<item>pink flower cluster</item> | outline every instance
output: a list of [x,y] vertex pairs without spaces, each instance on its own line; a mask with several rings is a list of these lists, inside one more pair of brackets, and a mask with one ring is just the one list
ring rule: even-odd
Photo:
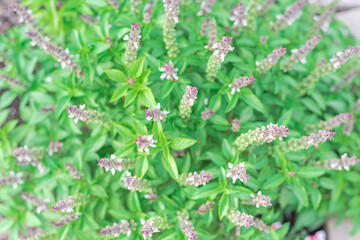
[[210,181],[212,177],[210,173],[203,170],[199,173],[195,172],[193,173],[185,173],[180,176],[180,183],[183,185],[193,185],[197,187],[197,186],[201,185],[205,185]]
[[245,165],[245,163],[241,163],[237,165],[234,166],[232,163],[228,163],[229,170],[228,168],[227,172],[226,177],[231,178],[234,184],[238,178],[242,183],[243,181],[245,184],[250,177],[246,172]]
[[135,141],[139,149],[137,150],[141,153],[145,151],[148,155],[149,153],[149,147],[156,147],[155,143],[158,141],[153,139],[153,135],[145,135],[143,136],[139,136]]
[[178,77],[176,72],[180,69],[176,68],[175,68],[171,60],[169,63],[165,65],[158,69],[163,72],[160,77],[162,81],[163,80],[166,78],[167,80],[171,80],[178,81]]
[[130,236],[132,232],[132,230],[135,230],[137,225],[135,221],[131,220],[129,221],[125,220],[121,220],[120,223],[121,224],[114,223],[112,226],[108,225],[107,227],[100,229],[102,230],[98,233],[101,234],[103,236],[110,236],[119,237],[121,233],[122,234],[127,234],[125,235]]
[[253,222],[254,217],[245,213],[241,213],[241,212],[237,210],[231,209],[228,215],[227,216],[228,218],[234,225],[239,226],[244,226],[248,228],[249,227],[253,225],[254,225],[254,220]]
[[129,190],[143,192],[149,190],[150,186],[150,184],[147,180],[143,180],[139,178],[136,175],[132,177],[130,172],[126,172],[126,177],[122,178],[122,180],[124,184],[128,189]]
[[333,159],[325,161],[324,166],[324,167],[340,171],[343,169],[347,170],[348,171],[350,170],[349,166],[353,166],[360,162],[360,160],[355,156],[354,156],[350,158],[346,155],[348,154],[346,153],[341,156],[341,159]]
[[256,80],[253,75],[252,76],[248,76],[242,77],[235,79],[234,79],[233,83],[228,85],[229,88],[232,88],[231,91],[232,96],[235,92],[240,92],[240,88],[246,86],[250,85],[251,84]]
[[251,204],[256,205],[256,208],[259,208],[259,206],[263,206],[264,207],[268,206],[272,206],[271,202],[271,198],[267,196],[263,195],[262,195],[261,191],[258,191],[257,195],[251,194],[250,196],[252,197]]
[[23,199],[33,204],[37,207],[36,210],[36,211],[38,214],[42,212],[43,211],[48,209],[47,203],[51,202],[50,201],[49,199],[41,200],[37,197],[35,195],[29,194],[23,191],[21,195]]
[[119,158],[117,158],[113,153],[110,157],[110,159],[108,158],[102,158],[98,160],[98,166],[102,167],[106,170],[104,171],[109,171],[114,175],[116,171],[122,171],[128,169],[134,168],[134,161],[129,159]]

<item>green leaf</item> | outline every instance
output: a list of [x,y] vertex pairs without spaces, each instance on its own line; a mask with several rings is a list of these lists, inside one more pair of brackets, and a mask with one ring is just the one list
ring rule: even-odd
[[193,199],[197,199],[206,198],[210,196],[219,194],[219,193],[223,192],[223,189],[220,187],[219,187],[217,183],[211,183],[204,186],[200,187],[195,191],[191,197]]
[[155,108],[156,106],[155,98],[154,97],[152,92],[150,88],[146,88],[146,89],[139,92],[139,96],[138,96],[140,103],[146,107],[151,108]]
[[106,192],[102,186],[98,185],[93,185],[95,186],[91,186],[90,190],[92,195],[102,198],[108,198],[108,196]]
[[129,106],[135,99],[137,97],[138,91],[134,89],[129,91],[128,90],[125,101],[124,106],[125,107]]
[[249,89],[245,87],[241,89],[240,94],[240,98],[246,102],[249,106],[256,110],[260,112],[265,113],[265,111],[263,105],[257,96],[253,94],[253,92]]
[[291,189],[294,194],[298,200],[299,204],[298,210],[299,210],[303,207],[301,206],[308,207],[308,198],[306,189],[302,186],[295,184],[294,183],[291,187]]
[[291,119],[291,118],[293,114],[293,109],[289,109],[291,110],[288,110],[284,112],[283,113],[277,122],[278,124],[283,125],[287,125]]
[[[163,147],[163,164],[165,168],[169,173],[172,178],[177,181],[178,181],[179,177],[178,171],[175,159],[173,157],[169,152],[169,151],[168,147]],[[165,159],[165,163],[164,161]]]
[[315,101],[310,98],[303,98],[302,100],[301,98],[301,102],[306,106],[306,108],[315,113],[319,115],[321,115],[321,110],[317,103],[315,103]]
[[128,206],[131,211],[141,213],[142,211],[140,201],[137,192],[133,191],[131,191],[128,196],[127,201]]
[[110,102],[113,102],[119,99],[127,94],[128,87],[129,86],[125,84],[121,86],[116,89],[113,95],[110,100]]
[[226,172],[223,167],[220,167],[219,172],[219,182],[220,186],[224,188],[225,187],[227,186],[227,181]]
[[5,110],[1,110],[0,113],[0,126],[2,126],[2,125],[5,121],[7,118],[10,112],[10,109],[3,109]]
[[130,73],[132,77],[136,77],[136,78],[140,76],[142,74],[144,66],[145,56],[144,56],[140,58],[134,62],[132,62],[129,69],[130,69]]
[[212,162],[219,166],[226,166],[227,164],[227,163],[224,159],[224,158],[217,154],[211,152],[207,152],[206,154],[210,159]]
[[146,173],[148,169],[149,165],[148,160],[146,155],[142,155],[144,156],[140,156],[136,161],[135,170],[136,170],[136,174],[139,178],[143,178],[143,177]]
[[0,99],[0,110],[1,110],[6,107],[7,107],[14,101],[17,96],[17,94],[13,92],[9,91],[6,91],[2,93]]
[[211,98],[209,103],[208,108],[214,110],[212,111],[216,112],[220,109],[221,105],[221,95],[217,94],[215,95]]
[[219,209],[218,207],[219,213],[219,218],[221,221],[226,214],[229,208],[229,202],[228,195],[225,193],[224,192],[220,200],[219,205]]
[[6,218],[2,220],[0,226],[0,233],[2,233],[6,231],[14,224],[14,220],[9,218]]
[[313,178],[318,177],[322,175],[326,172],[326,170],[322,168],[307,166],[303,167],[300,168],[300,169],[296,171],[296,175],[297,174],[302,177],[307,178]]
[[311,192],[311,199],[314,209],[317,209],[319,206],[321,202],[322,198],[322,196],[320,192],[317,188],[314,187]]
[[153,69],[158,70],[159,66],[160,68],[160,64],[159,60],[158,60],[154,57],[151,55],[147,53],[145,53],[147,62],[148,62],[149,66]]
[[110,48],[110,45],[107,43],[102,42],[99,42],[95,43],[95,53],[98,54]]
[[225,109],[225,113],[227,113],[234,109],[238,102],[238,94],[233,94],[235,95],[231,95],[231,98],[226,108]]
[[114,81],[119,82],[127,83],[127,79],[124,73],[121,71],[117,69],[105,69],[104,71],[109,78]]
[[61,97],[57,104],[56,110],[56,114],[58,118],[63,111],[69,104],[70,101],[70,97],[68,96],[64,96],[62,97]]
[[263,184],[262,189],[272,189],[277,187],[281,184],[283,183],[284,179],[283,175],[277,174],[271,177]]
[[30,212],[26,212],[24,220],[25,225],[29,226],[30,227],[37,227],[41,226],[41,222],[34,214]]
[[173,138],[169,143],[169,147],[175,150],[180,150],[185,149],[195,144],[197,141],[192,139],[180,138]]

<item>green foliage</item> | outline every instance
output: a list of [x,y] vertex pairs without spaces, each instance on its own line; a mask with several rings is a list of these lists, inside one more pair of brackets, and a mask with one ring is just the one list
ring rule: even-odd
[[[284,62],[292,50],[305,44],[308,33],[313,30],[313,15],[324,12],[324,8],[311,5],[306,6],[301,17],[281,32],[270,31],[270,23],[294,1],[285,0],[273,5],[265,16],[257,16],[252,29],[245,27],[241,32],[231,29],[230,10],[238,1],[216,1],[212,12],[205,16],[195,16],[201,5],[195,1],[181,0],[179,22],[176,26],[176,40],[180,52],[176,58],[169,59],[163,40],[163,1],[154,1],[151,24],[142,23],[143,8],[147,1],[142,1],[139,17],[130,12],[131,1],[119,1],[120,7],[115,10],[106,0],[68,0],[62,1],[24,0],[20,3],[30,8],[41,32],[64,49],[68,48],[82,71],[81,77],[61,67],[57,61],[37,47],[32,47],[26,33],[29,29],[27,25],[15,26],[0,36],[0,51],[8,60],[0,73],[19,79],[20,86],[12,86],[0,80],[0,178],[8,176],[11,171],[24,173],[24,182],[15,189],[10,185],[0,185],[0,235],[7,232],[11,240],[28,235],[29,228],[40,228],[50,236],[46,239],[116,239],[98,234],[102,227],[125,220],[134,220],[139,224],[129,237],[123,234],[118,239],[142,239],[140,220],[156,216],[165,217],[172,228],[153,235],[152,239],[185,239],[176,219],[177,211],[186,210],[200,239],[232,239],[236,227],[227,218],[229,209],[236,209],[262,219],[269,226],[275,222],[282,222],[281,228],[264,233],[253,227],[241,227],[239,239],[304,239],[304,232],[316,230],[323,225],[328,215],[339,215],[341,219],[348,217],[354,224],[353,234],[360,230],[360,168],[359,164],[348,171],[329,170],[317,164],[323,160],[338,158],[344,153],[360,156],[359,145],[360,127],[357,123],[350,136],[343,135],[341,126],[335,129],[335,139],[322,145],[293,153],[284,153],[279,150],[278,141],[237,152],[232,143],[240,134],[272,122],[287,126],[291,132],[287,138],[306,136],[306,125],[313,124],[341,113],[354,111],[355,119],[360,117],[354,110],[359,94],[360,78],[356,78],[337,91],[330,91],[331,87],[341,82],[349,71],[358,69],[358,59],[351,60],[338,71],[328,75],[319,81],[310,95],[299,96],[297,92],[301,81],[315,69],[318,61],[324,58],[329,59],[338,52],[358,43],[341,22],[332,19],[328,33],[321,32],[322,38],[319,45],[308,55],[306,64],[298,63],[289,73],[282,72],[278,64],[262,75],[256,72],[256,63],[280,46],[287,48],[287,54],[280,60]],[[236,48],[227,55],[214,83],[206,80],[206,64],[212,53],[204,48],[209,38],[200,34],[201,25],[207,16],[217,23],[217,42],[226,34],[233,37],[231,45]],[[129,191],[122,180],[126,175],[126,170],[116,171],[114,175],[97,166],[99,158],[110,158],[112,153],[121,158],[136,160],[131,173],[141,179],[150,181],[151,189],[160,197],[154,201],[145,198],[146,192]],[[30,148],[47,147],[50,140],[63,142],[62,151],[42,159],[43,173],[33,166],[17,165],[13,150],[26,145]],[[86,198],[73,209],[83,215],[63,227],[55,228],[52,224],[66,213],[55,213],[51,207],[66,197],[83,194]],[[88,109],[103,113],[106,124],[81,121],[76,124],[68,117],[67,106],[83,104]],[[140,22],[141,38],[136,61],[125,65],[125,50],[128,43],[122,39],[130,31],[131,23]],[[179,115],[179,105],[188,85],[198,88],[198,95],[189,118],[183,120]],[[181,186],[181,173],[209,171],[213,178],[204,186]],[[246,184],[238,180],[234,183],[227,177],[228,163],[237,164],[245,161],[245,168],[250,177]],[[159,102],[169,113],[164,122],[146,121],[145,109],[155,108]],[[21,192],[30,193],[43,200],[49,198],[48,210],[37,213],[34,206],[21,198]],[[161,80],[159,68],[171,60],[178,70],[179,81]],[[139,152],[135,140],[141,135],[153,135],[156,147],[150,149],[149,155]],[[229,86],[236,77],[254,75],[256,81],[232,95]],[[244,203],[259,191],[271,198],[272,206],[258,208]],[[215,201],[215,208],[201,216],[196,210],[207,201]],[[73,179],[65,165],[69,161],[81,174],[81,179]],[[9,107],[14,101],[18,103],[19,118],[9,121],[13,111]],[[215,113],[209,120],[203,121],[200,113],[211,108]],[[233,133],[231,121],[237,117],[241,123],[240,132]],[[82,13],[96,18],[94,25],[84,22],[81,18]],[[41,112],[41,107],[54,106],[53,111]],[[261,36],[269,36],[267,43],[260,43]],[[254,1],[244,1],[245,6]]]

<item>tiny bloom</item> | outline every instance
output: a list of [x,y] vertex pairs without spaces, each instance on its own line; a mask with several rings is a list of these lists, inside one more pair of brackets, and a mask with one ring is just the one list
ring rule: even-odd
[[175,31],[176,23],[178,23],[179,19],[179,8],[180,0],[163,0],[163,4],[165,12],[164,18],[163,33],[163,37],[166,49],[169,57],[174,59],[177,55],[179,51],[177,45]]
[[359,53],[359,47],[355,46],[347,49],[343,52],[337,52],[336,56],[333,56],[331,60],[330,58],[330,61],[332,65],[334,70],[336,70],[338,69],[357,54]]
[[209,26],[208,38],[208,43],[205,47],[205,48],[211,50],[209,51],[214,51],[212,50],[216,49],[217,34],[216,27],[216,23],[210,23]]
[[207,0],[203,2],[202,1],[200,10],[197,14],[197,16],[201,16],[206,15],[212,12],[212,8],[213,4],[217,1],[215,0]]
[[52,156],[54,152],[56,153],[60,151],[61,151],[61,150],[63,146],[63,142],[57,141],[54,142],[53,140],[50,140],[49,149],[49,156]]
[[129,35],[125,35],[123,38],[123,40],[128,41],[128,44],[125,53],[125,60],[127,64],[128,64],[136,60],[137,56],[137,52],[139,47],[139,41],[141,37],[140,32],[141,34],[141,30],[139,26],[139,23],[132,23],[131,26],[131,30]]
[[232,120],[231,123],[232,127],[232,131],[235,133],[240,131],[240,120],[237,118],[236,118]]
[[134,78],[127,78],[127,81],[128,85],[134,85]]
[[260,73],[264,73],[269,70],[272,66],[275,66],[281,57],[282,56],[286,53],[286,48],[280,47],[278,48],[273,50],[273,53],[270,54],[264,59],[259,62],[256,62],[257,70]]
[[271,226],[272,229],[274,230],[278,229],[283,225],[279,222],[274,222]]
[[248,228],[249,227],[253,225],[254,225],[254,220],[253,222],[254,217],[245,213],[241,213],[241,212],[237,210],[231,209],[227,217],[234,225],[239,226],[244,226]]
[[143,135],[145,136],[140,136],[136,139],[135,140],[136,143],[139,148],[138,151],[142,153],[143,152],[145,151],[148,155],[149,153],[149,147],[156,147],[155,143],[158,141],[153,139],[153,135]]
[[238,2],[240,3],[234,5],[231,11],[231,21],[234,21],[234,26],[238,28],[243,26],[247,26],[247,22],[246,18],[247,12],[245,8],[243,3],[242,2]]
[[152,237],[152,234],[158,232],[160,232],[157,226],[156,227],[156,222],[152,219],[150,219],[146,221],[142,219],[140,219],[142,225],[143,225],[141,229],[141,233],[143,234],[144,239],[147,239],[148,237]]
[[55,222],[52,222],[53,225],[57,228],[65,225],[79,218],[77,217],[81,215],[81,213],[76,212],[76,213],[69,215],[65,215],[61,217],[59,221]]
[[208,120],[209,119],[213,116],[214,112],[214,111],[210,109],[210,110],[203,111],[201,114],[202,119],[204,120]]
[[47,203],[51,201],[49,199],[41,200],[39,199],[34,195],[29,194],[25,192],[22,192],[22,195],[21,195],[23,199],[33,204],[37,207],[36,210],[36,211],[38,214],[47,209],[48,209]]
[[201,26],[201,29],[200,34],[204,36],[205,36],[207,27],[209,23],[210,19],[210,17],[209,17],[207,18],[206,18]]
[[196,172],[192,173],[185,173],[180,176],[181,181],[179,182],[183,185],[193,185],[197,187],[197,186],[201,185],[205,185],[210,181],[212,177],[210,173],[203,170],[199,173]]
[[240,92],[240,88],[252,84],[255,80],[254,76],[252,75],[253,76],[248,76],[242,77],[235,79],[234,79],[233,83],[228,85],[228,87],[232,88],[231,91],[232,96],[235,92]]
[[163,72],[160,77],[162,81],[163,80],[166,78],[166,79],[171,80],[178,81],[178,77],[176,72],[180,69],[176,68],[175,69],[171,60],[169,63],[165,65],[160,68],[159,67],[159,71]]
[[202,204],[198,209],[197,211],[200,215],[204,215],[207,211],[212,211],[210,210],[214,209],[214,207],[215,203],[213,202],[207,201],[207,202]]
[[258,229],[262,232],[267,233],[269,233],[269,226],[263,222],[260,218],[256,218],[254,222],[254,227]]
[[135,221],[133,220],[128,221],[126,220],[122,220],[121,219],[120,224],[115,223],[111,226],[108,225],[107,227],[100,229],[102,230],[98,233],[101,234],[103,236],[110,236],[119,237],[121,233],[122,234],[127,234],[125,235],[130,236],[133,230],[135,230],[137,225]]
[[185,93],[182,98],[180,102],[179,113],[179,114],[181,117],[182,118],[189,117],[191,112],[191,108],[194,104],[196,99],[197,99],[198,89],[195,87],[187,86],[186,92]]
[[151,20],[152,10],[151,8],[154,2],[153,0],[152,0],[147,3],[146,4],[144,8],[143,15],[143,23],[147,23],[146,24],[150,23]]
[[340,171],[343,169],[347,170],[348,171],[350,170],[349,166],[353,166],[360,162],[360,160],[355,156],[354,156],[350,158],[348,157],[347,153],[346,153],[341,156],[341,159],[333,159],[325,161],[324,166],[324,167]]
[[0,178],[0,186],[7,184],[12,184],[13,188],[17,188],[18,184],[23,184],[24,182],[22,178],[24,173],[20,172],[16,174],[15,173],[14,171],[10,171],[9,175],[8,177],[4,177]]
[[227,174],[225,175],[229,178],[232,178],[233,183],[235,183],[238,178],[241,182],[242,182],[246,183],[250,176],[246,173],[245,164],[244,162],[234,166],[233,164],[229,163],[228,164],[229,169],[227,170]]
[[74,206],[79,204],[82,199],[82,197],[78,196],[70,196],[66,198],[57,202],[53,207],[54,211],[57,212],[59,211],[64,212],[70,213],[74,211],[73,208]]
[[116,157],[113,153],[110,157],[110,159],[106,158],[102,158],[98,160],[98,166],[102,167],[106,170],[104,171],[109,171],[109,169],[113,176],[114,175],[116,171],[121,171],[134,168],[134,161],[130,159],[120,158]]
[[146,119],[149,121],[153,119],[153,120],[158,122],[165,121],[168,113],[170,113],[169,112],[165,110],[161,111],[160,108],[160,103],[158,103],[156,107],[157,108],[150,109],[146,109],[145,112]]
[[138,179],[136,175],[132,177],[130,172],[126,172],[126,177],[122,178],[122,180],[124,184],[128,189],[129,190],[142,192],[148,190],[150,186],[150,184],[147,180],[143,180],[139,178]]
[[68,170],[70,175],[75,179],[81,179],[81,173],[79,172],[78,171],[69,161],[67,164],[66,162],[67,170]]
[[178,221],[182,232],[184,233],[188,240],[193,240],[198,239],[198,236],[192,223],[189,219],[188,213],[186,211],[180,212],[179,210],[178,215]]
[[160,197],[155,193],[154,193],[152,189],[150,189],[149,191],[148,189],[148,194],[144,195],[145,198],[151,200],[149,201],[154,201]]
[[327,239],[326,234],[327,233],[323,230],[319,230],[321,231],[318,231],[314,234],[316,235],[311,235],[307,236],[304,240],[325,240]]
[[257,195],[252,194],[250,195],[253,199],[251,201],[252,204],[257,206],[255,207],[258,208],[261,206],[265,207],[268,206],[272,206],[271,202],[271,198],[267,196],[261,194],[261,191],[258,191]]

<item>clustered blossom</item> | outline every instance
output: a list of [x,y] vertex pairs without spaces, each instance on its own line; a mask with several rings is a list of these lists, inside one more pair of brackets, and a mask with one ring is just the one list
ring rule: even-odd
[[268,196],[262,195],[261,191],[258,191],[257,195],[251,194],[252,200],[251,199],[248,203],[252,205],[255,205],[257,209],[258,208],[261,206],[265,207],[268,206],[272,206],[271,202],[271,198]]
[[146,180],[138,178],[136,175],[132,177],[130,172],[126,172],[126,177],[122,178],[122,180],[124,184],[128,189],[129,190],[135,191],[142,192],[149,190],[150,186],[150,183]]
[[128,41],[128,44],[125,53],[125,60],[126,64],[128,64],[136,60],[139,46],[139,40],[141,37],[140,32],[141,34],[141,30],[139,26],[139,23],[132,23],[131,26],[131,30],[129,35],[125,35],[123,39],[126,41]]
[[29,149],[27,145],[23,146],[25,147],[19,147],[15,149],[13,153],[13,157],[17,158],[17,164],[22,165],[28,165],[31,163],[34,165],[36,165],[40,160],[44,158],[44,154],[45,150],[42,148],[37,148]]
[[180,212],[180,211],[176,214],[178,214],[178,219],[181,230],[186,236],[188,240],[193,240],[198,239],[198,236],[192,223],[189,219],[188,213],[186,211]]
[[127,76],[126,80],[127,78],[127,84],[130,85],[134,85],[134,81],[135,82],[134,78],[128,78]]
[[145,135],[143,136],[139,136],[135,141],[139,149],[137,150],[141,153],[145,151],[148,155],[149,153],[149,147],[156,147],[155,143],[158,141],[153,139],[153,135]]
[[142,2],[141,0],[130,0],[130,9],[132,13],[136,16],[140,15],[139,14],[139,12]]
[[287,8],[284,14],[279,14],[276,16],[277,20],[275,23],[272,23],[272,28],[274,31],[278,31],[283,29],[288,23],[288,25],[292,25],[292,23],[302,15],[302,10],[308,2],[308,0],[300,0],[291,5]]
[[320,66],[319,66],[300,82],[299,87],[299,94],[302,95],[311,91],[314,87],[316,82],[318,82],[320,78],[325,76],[329,74],[330,72],[335,71],[337,70],[349,60],[359,53],[359,47],[355,46],[357,47],[353,47],[349,48],[343,52],[338,52],[330,61],[330,63],[324,64]]
[[270,54],[264,59],[259,62],[258,61],[256,62],[257,70],[260,73],[264,73],[270,69],[271,67],[276,65],[279,60],[286,52],[286,48],[280,47],[278,49],[274,49],[272,54]]
[[201,30],[200,33],[201,35],[205,36],[207,28],[208,24],[209,26],[210,17],[209,17],[207,18],[206,18],[201,26]]
[[96,22],[96,18],[94,18],[84,14],[82,14],[81,17],[83,21],[91,25],[94,25]]
[[238,2],[240,3],[234,5],[231,11],[231,19],[229,19],[235,23],[233,25],[236,30],[240,30],[243,28],[241,27],[247,26],[247,22],[246,18],[247,12],[242,2]]
[[10,85],[15,86],[20,86],[20,81],[17,79],[9,76],[3,75],[5,74],[0,74],[0,80],[2,80],[6,82]]
[[141,219],[140,221],[142,225],[141,232],[145,240],[146,239],[149,237],[152,237],[152,234],[158,232],[160,232],[160,229],[163,229],[167,227],[167,222],[165,218],[157,217],[153,217],[149,219],[145,221],[146,220]]
[[195,87],[187,86],[186,92],[185,93],[182,98],[180,102],[179,113],[179,114],[181,117],[182,118],[189,117],[191,112],[191,107],[194,105],[195,101],[196,97],[197,99],[198,89]]
[[254,227],[261,231],[261,232],[268,233],[269,233],[269,226],[263,222],[260,218],[256,218],[254,222]]
[[159,68],[159,71],[163,72],[160,77],[162,81],[163,80],[166,78],[168,80],[178,81],[177,71],[180,69],[176,68],[175,69],[171,60],[169,63]]
[[69,215],[65,215],[60,218],[57,222],[53,222],[52,224],[57,228],[65,225],[77,219],[78,219],[78,217],[82,214],[77,212],[76,213]]
[[102,230],[98,233],[101,234],[103,236],[110,236],[119,237],[121,233],[122,234],[126,234],[128,236],[130,236],[132,232],[132,231],[136,230],[136,226],[137,226],[136,222],[133,220],[128,221],[126,220],[122,220],[121,219],[120,224],[114,223],[112,226],[108,225],[107,227],[100,229]]
[[232,88],[231,91],[232,96],[235,92],[240,92],[240,88],[246,86],[250,85],[251,84],[256,80],[253,75],[251,76],[247,76],[238,78],[233,80],[233,83],[228,85],[228,87]]
[[76,106],[75,105],[67,107],[69,116],[69,118],[71,118],[75,117],[74,122],[77,123],[78,123],[79,120],[83,121],[86,123],[90,122],[91,121],[99,123],[104,123],[104,114],[98,112],[93,110],[84,110],[85,108],[85,104],[79,106],[79,108]]
[[61,150],[63,146],[63,142],[50,140],[49,148],[48,153],[50,157],[51,155],[52,157],[53,153],[57,153],[57,152],[61,151]]
[[205,0],[205,1],[201,3],[201,7],[198,13],[197,12],[197,16],[201,16],[206,15],[212,12],[212,7],[216,1],[217,0]]
[[40,111],[43,113],[48,113],[57,111],[56,110],[56,106],[54,105],[49,105],[47,106],[41,107]]
[[237,118],[236,118],[232,120],[231,123],[232,127],[231,128],[234,133],[241,131],[240,130],[240,120]]
[[234,48],[230,46],[232,39],[232,37],[228,37],[227,35],[221,38],[223,39],[218,43],[215,43],[212,47],[216,48],[213,52],[213,53],[208,62],[206,71],[207,73],[207,80],[213,82],[214,82],[217,73],[220,68],[221,64],[224,60],[229,51],[233,51]]
[[53,207],[53,208],[55,212],[62,211],[60,212],[65,212],[69,213],[74,212],[73,207],[77,205],[81,202],[82,198],[81,196],[70,196],[66,198],[57,202]]
[[152,0],[147,3],[146,4],[143,11],[144,12],[143,15],[143,23],[147,23],[146,24],[150,23],[152,15],[152,10],[151,8],[154,2],[153,0]]
[[168,113],[170,113],[164,109],[164,110],[161,111],[160,108],[160,103],[158,103],[156,107],[152,109],[146,109],[145,111],[145,115],[144,115],[148,121],[153,120],[158,122],[165,121]]
[[332,169],[340,171],[343,169],[346,169],[347,171],[351,170],[348,168],[351,166],[353,166],[360,162],[360,160],[355,156],[354,156],[350,158],[346,155],[348,154],[346,153],[341,156],[341,159],[334,159],[326,160],[324,164],[324,167],[330,169]]
[[284,63],[284,64],[281,65],[282,70],[286,72],[288,71],[300,61],[304,64],[306,63],[306,57],[308,53],[316,47],[319,43],[322,37],[318,35],[317,35],[307,41],[305,45],[301,46],[299,49],[295,49],[291,50],[292,54]]
[[192,173],[185,173],[180,176],[180,184],[185,185],[193,185],[197,187],[197,186],[201,185],[205,185],[210,181],[212,177],[210,173],[203,170],[199,173],[196,172]]
[[267,0],[266,2],[261,5],[258,6],[257,9],[258,10],[260,14],[264,16],[268,11],[270,7],[274,2],[275,4],[275,0]]
[[104,171],[109,171],[109,169],[113,176],[114,175],[116,171],[121,171],[134,168],[135,164],[135,162],[131,159],[117,158],[113,153],[110,157],[110,159],[108,158],[102,158],[98,160],[98,166],[102,167],[106,170]]
[[112,5],[112,7],[116,9],[119,8],[119,4],[120,5],[118,1],[119,0],[107,0],[108,4]]
[[350,82],[358,75],[359,71],[358,70],[354,70],[350,72],[341,80],[343,80],[342,82],[335,85],[331,88],[331,91],[336,91],[340,89],[346,85],[346,84]]
[[249,145],[253,144],[257,145],[261,145],[265,143],[269,143],[275,140],[276,140],[276,136],[281,141],[283,137],[287,137],[288,133],[290,132],[287,127],[283,126],[278,126],[278,124],[274,124],[270,123],[267,127],[262,126],[261,128],[257,128],[253,130],[250,130],[246,133],[242,133],[234,142],[234,144],[239,151],[244,151]]
[[17,188],[18,184],[23,184],[24,182],[22,178],[24,173],[20,172],[16,174],[15,173],[14,171],[10,171],[9,175],[8,177],[4,177],[0,178],[0,186],[7,184],[12,184],[13,188]]
[[267,36],[261,36],[260,39],[260,43],[265,44],[267,43],[269,37]]
[[333,56],[330,60],[331,63],[334,71],[338,69],[343,65],[349,60],[359,53],[359,47],[355,46],[347,49],[343,52],[337,52],[336,56]]
[[234,225],[239,226],[244,226],[248,228],[249,227],[253,225],[254,225],[253,216],[245,213],[241,213],[241,212],[237,210],[231,209],[227,217]]
[[81,179],[81,173],[79,172],[78,171],[69,161],[67,164],[66,162],[67,170],[68,170],[70,175],[75,179]]
[[37,46],[49,54],[56,58],[59,63],[61,63],[61,67],[64,69],[65,68],[69,68],[71,72],[72,71],[76,71],[77,77],[80,77],[81,73],[81,71],[78,65],[71,59],[75,56],[71,55],[68,55],[71,53],[67,47],[64,51],[62,47],[56,45],[56,44],[51,43],[49,38],[47,37],[43,37],[39,32],[35,30],[30,30],[32,31],[27,32],[28,37],[32,39],[31,45],[33,46]]
[[163,36],[165,44],[165,47],[170,58],[175,58],[179,52],[177,45],[175,33],[175,27],[179,20],[178,16],[179,14],[179,6],[180,0],[163,0],[164,4],[165,14],[164,24],[163,27]]
[[308,136],[304,136],[300,138],[293,138],[287,141],[288,142],[283,142],[280,144],[281,150],[285,152],[296,151],[303,149],[307,149],[312,146],[313,146],[317,147],[320,142],[324,142],[327,140],[332,140],[335,134],[336,133],[331,130],[327,130],[323,131],[321,130],[317,133],[319,134],[312,133]]
[[42,212],[43,211],[48,209],[48,207],[46,203],[49,203],[50,201],[49,199],[41,200],[37,197],[31,194],[25,193],[27,192],[22,192],[22,195],[21,195],[23,199],[33,204],[37,207],[36,210],[36,211],[38,214]]
[[350,135],[351,130],[353,129],[354,123],[354,117],[352,113],[343,113],[336,115],[336,116],[325,121],[322,121],[315,125],[312,125],[308,126],[308,130],[310,131],[314,131],[323,130],[333,129],[339,126],[343,123],[347,123],[346,124],[343,130],[343,133],[347,135]]
[[144,198],[151,200],[149,201],[154,201],[158,199],[159,197],[156,193],[155,194],[151,188],[149,191],[148,189],[148,194],[146,194],[145,193]]
[[213,116],[214,112],[214,111],[210,109],[210,110],[203,111],[201,114],[202,119],[204,120],[208,120],[209,119]]
[[16,4],[9,6],[9,10],[13,12],[19,16],[19,23],[25,23],[31,25],[33,25],[33,19],[32,10],[29,9],[25,7],[21,6],[17,4]]
[[200,215],[204,215],[207,211],[210,211],[214,209],[215,203],[213,202],[207,201],[207,202],[202,204],[198,209],[197,211]]
[[226,177],[228,178],[232,178],[232,182],[235,183],[238,178],[241,182],[244,182],[245,184],[250,177],[249,174],[246,173],[245,164],[244,162],[234,166],[233,164],[229,163],[228,164],[229,169],[227,170]]
[[215,50],[216,48],[217,35],[216,28],[216,23],[214,22],[215,23],[210,23],[209,26],[208,38],[208,43],[205,47],[205,48],[210,50],[211,51]]
[[317,34],[320,30],[320,29],[324,32],[326,33],[328,31],[329,25],[330,25],[329,20],[331,16],[334,11],[334,8],[330,8],[327,10],[321,15],[320,16],[316,15],[314,17],[315,23],[313,27],[313,34]]

